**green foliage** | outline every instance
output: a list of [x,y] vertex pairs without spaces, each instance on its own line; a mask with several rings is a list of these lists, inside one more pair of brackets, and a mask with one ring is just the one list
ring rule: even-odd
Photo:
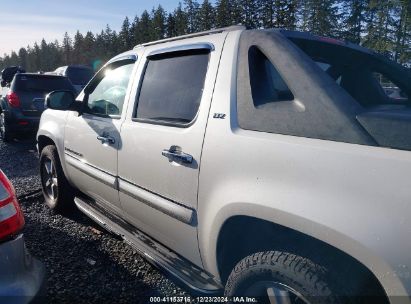
[[205,31],[211,29],[215,27],[215,11],[212,5],[209,0],[204,0],[199,10],[198,18],[199,16],[198,29],[200,31]]
[[335,37],[361,44],[386,55],[400,63],[411,66],[411,0],[238,0],[201,0],[185,0],[173,11],[168,13],[160,6],[135,17],[132,22],[126,16],[119,32],[113,31],[109,25],[99,33],[88,32],[84,34],[77,31],[73,37],[66,32],[61,41],[47,42],[43,39],[40,43],[5,54],[0,59],[0,69],[12,65],[19,65],[30,71],[50,71],[59,66],[71,64],[89,64],[96,68],[113,56],[129,49],[138,44],[164,38],[238,24],[242,24],[250,28],[268,28],[277,27],[307,31],[320,35]]
[[164,9],[163,9],[160,4],[157,9],[153,11],[152,16],[153,14],[152,27],[152,36],[153,40],[157,40],[165,38],[166,30],[166,13]]
[[183,10],[180,2],[177,8],[174,12],[175,26],[175,36],[183,35],[187,33],[188,31],[188,19],[186,14]]
[[229,0],[219,0],[217,1],[216,10],[216,27],[225,27],[234,24],[232,13],[232,2]]

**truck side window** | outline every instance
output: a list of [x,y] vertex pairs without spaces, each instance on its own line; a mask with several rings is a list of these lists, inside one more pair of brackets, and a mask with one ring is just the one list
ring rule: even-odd
[[87,112],[91,114],[107,116],[117,116],[121,115],[124,101],[126,94],[129,81],[130,80],[134,63],[129,63],[113,68],[108,68],[104,70],[104,74],[101,79],[91,92],[89,93],[87,106],[88,106]]
[[252,95],[254,106],[257,107],[267,103],[279,101],[289,101],[294,99],[294,96],[275,67],[257,46],[251,46],[248,52],[248,56],[250,81]]
[[194,50],[187,52],[171,53],[164,55],[149,57],[147,63],[138,98],[137,109],[134,117],[139,121],[144,121],[154,123],[177,125],[183,126],[193,121],[197,113],[201,100],[209,59],[209,50]]

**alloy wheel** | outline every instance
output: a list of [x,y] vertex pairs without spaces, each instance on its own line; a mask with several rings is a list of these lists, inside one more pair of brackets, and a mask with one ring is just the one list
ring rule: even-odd
[[58,191],[58,181],[57,174],[55,166],[53,162],[50,158],[46,158],[43,163],[42,174],[43,183],[45,190],[46,193],[50,199],[55,200],[57,199]]
[[259,300],[259,303],[276,304],[309,304],[311,303],[298,292],[292,288],[284,284],[272,281],[260,281],[256,282],[246,289],[245,294],[247,296],[252,296],[250,297],[258,296]]

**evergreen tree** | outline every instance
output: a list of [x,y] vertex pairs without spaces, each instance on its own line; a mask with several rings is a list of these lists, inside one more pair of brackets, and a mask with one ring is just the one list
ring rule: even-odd
[[273,0],[259,0],[258,3],[259,11],[259,15],[261,26],[264,28],[270,28],[274,27],[274,9],[275,9]]
[[302,0],[298,0],[298,4],[297,17],[298,20],[297,25],[297,29],[301,31],[309,31],[309,23],[310,11],[310,7],[308,3],[306,1]]
[[124,51],[128,50],[132,48],[132,36],[131,32],[132,32],[130,23],[128,17],[126,17],[123,22],[121,29],[119,33],[119,45],[120,51]]
[[49,59],[48,66],[41,70],[47,71],[51,71],[55,70],[56,67],[63,65],[62,55],[61,48],[59,41],[57,39],[53,42],[48,44],[49,54]]
[[140,18],[137,16],[136,15],[131,26],[132,39],[132,43],[133,45],[137,45],[141,43],[142,41],[141,33],[139,31]]
[[199,29],[199,5],[197,1],[195,0],[184,0],[186,17],[187,19],[187,32],[189,33],[193,33],[198,31]]
[[90,65],[95,58],[95,49],[94,51],[95,39],[94,34],[90,31],[88,31],[84,37],[83,43],[82,46],[82,59],[80,63]]
[[39,71],[41,66],[41,51],[39,46],[36,41],[33,46],[33,50],[32,54],[33,56],[32,61],[32,71]]
[[257,2],[253,0],[239,0],[238,2],[239,6],[235,5],[241,9],[241,24],[245,25],[248,28],[258,28],[260,25],[258,13],[258,9]]
[[153,40],[152,37],[153,32],[152,29],[152,21],[150,16],[146,9],[142,14],[140,18],[139,22],[137,26],[137,31],[139,31],[140,39],[141,39],[140,43],[144,43]]
[[394,53],[394,59],[402,64],[407,63],[411,65],[411,1],[407,0],[401,0],[396,3],[395,14],[397,18],[394,25],[395,42]]
[[173,14],[173,15],[175,22],[175,31],[177,36],[186,34],[188,31],[188,22],[186,14],[183,10],[182,7],[181,3],[180,2],[178,6],[176,9]]
[[382,2],[378,0],[370,0],[366,15],[367,19],[367,23],[366,34],[364,38],[363,45],[367,47],[375,50],[390,57],[392,55],[390,51],[394,45],[394,32],[392,27],[394,23],[393,14],[394,5],[396,0],[387,0],[386,2]]
[[297,0],[275,0],[274,3],[275,8],[274,11],[274,27],[290,29],[291,30],[296,28],[297,12]]
[[97,70],[103,63],[109,59],[106,52],[105,47],[104,31],[102,30],[100,33],[95,35],[95,59],[92,65],[95,70]]
[[10,60],[11,65],[16,66],[19,64],[19,59],[17,53],[14,51],[12,51],[11,55],[9,60]]
[[173,37],[177,36],[176,25],[175,19],[173,15],[174,14],[169,13],[167,18],[166,27],[166,36],[169,37]]
[[[28,65],[28,54],[26,49],[21,47],[18,53],[18,65],[24,68],[25,69],[27,69]],[[1,62],[0,65],[1,67]]]
[[41,43],[40,44],[39,63],[37,69],[43,71],[48,71],[49,69],[49,65],[51,52],[49,51],[49,47],[45,39],[42,39]]
[[344,29],[340,36],[346,40],[359,44],[361,42],[361,38],[364,31],[363,28],[363,24],[365,20],[364,16],[369,0],[344,0],[343,4],[342,25]]
[[77,31],[74,37],[73,46],[73,61],[77,63],[81,63],[82,59],[82,49],[84,37],[83,36],[79,31]]
[[73,51],[72,40],[68,34],[67,31],[64,35],[62,45],[62,53],[63,63],[64,65],[68,65],[72,63],[72,53]]
[[203,0],[199,6],[198,0],[184,0],[184,10],[180,2],[172,13],[167,14],[160,5],[149,14],[146,10],[140,15],[135,17],[132,22],[126,17],[118,34],[108,26],[98,34],[88,32],[84,35],[78,31],[72,38],[66,32],[60,44],[57,40],[49,44],[43,39],[18,51],[0,56],[0,69],[10,65],[21,65],[28,71],[52,70],[61,65],[76,64],[81,63],[86,64],[91,63],[96,68],[118,53],[129,49],[138,44],[166,37],[172,37],[198,31],[208,30],[215,27],[224,27],[236,24],[243,24],[250,28],[268,28],[277,27],[307,31],[326,36],[337,36],[363,45],[384,54],[405,65],[411,66],[411,0],[333,0],[218,0],[214,1]]
[[315,34],[327,36],[338,36],[339,32],[338,25],[339,18],[339,14],[336,0],[307,0],[304,9],[308,10],[308,17],[307,21],[308,25],[308,30]]
[[234,24],[232,22],[232,14],[231,9],[230,0],[219,0],[217,1],[216,12],[216,26],[217,28],[224,27]]
[[166,15],[165,11],[160,4],[157,9],[153,12],[152,27],[152,38],[153,40],[157,40],[165,38],[166,30]]
[[212,29],[215,25],[215,14],[213,6],[211,4],[208,0],[204,0],[200,8],[199,13],[199,26],[198,30],[200,31],[204,31]]

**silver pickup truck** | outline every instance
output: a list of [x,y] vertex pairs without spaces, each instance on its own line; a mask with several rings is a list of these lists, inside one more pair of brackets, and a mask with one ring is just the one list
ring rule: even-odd
[[[43,113],[37,137],[43,190],[46,204],[56,211],[68,211],[73,203],[88,216],[126,241],[194,294],[206,295],[215,301],[242,300],[234,297],[255,297],[262,303],[344,303],[349,301],[371,303],[410,303],[411,281],[411,71],[367,49],[350,43],[300,32],[280,30],[249,30],[236,26],[143,44],[110,60],[95,76],[76,99],[70,91],[54,91],[46,99],[48,109]],[[383,89],[382,82],[398,88],[407,99],[391,99]]]

